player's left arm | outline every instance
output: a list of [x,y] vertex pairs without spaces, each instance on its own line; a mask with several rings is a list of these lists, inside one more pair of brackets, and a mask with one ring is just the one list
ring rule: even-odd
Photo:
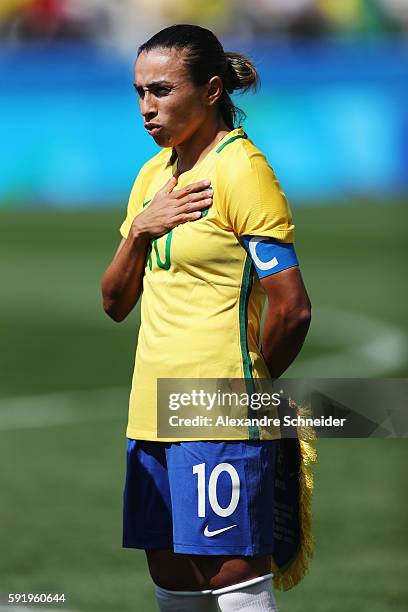
[[294,360],[300,351],[302,347],[308,331],[311,319],[311,304],[302,279],[299,266],[288,268],[261,279],[267,298],[267,309],[264,322],[261,350],[272,379],[281,376]]
[[248,236],[243,236],[243,244],[249,255],[266,293],[267,301],[267,309],[265,317],[261,348],[264,359],[273,378],[280,377],[294,360],[302,347],[309,328],[311,317],[311,305],[300,273],[298,260],[293,243],[284,243],[274,238],[262,236]]
[[267,309],[262,340],[262,353],[272,377],[276,378],[283,374],[296,357],[304,342],[311,321],[311,305],[299,269],[298,261],[293,243],[294,229],[290,207],[274,172],[264,156],[257,151],[244,146],[237,149],[233,162],[225,163],[219,173],[220,179],[214,187],[225,224],[239,237],[252,260],[258,275],[267,295]]

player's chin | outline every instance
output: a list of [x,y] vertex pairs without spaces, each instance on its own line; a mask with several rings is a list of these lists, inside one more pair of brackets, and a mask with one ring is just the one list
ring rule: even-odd
[[173,146],[169,134],[162,127],[161,129],[151,135],[157,145],[161,147],[169,147]]

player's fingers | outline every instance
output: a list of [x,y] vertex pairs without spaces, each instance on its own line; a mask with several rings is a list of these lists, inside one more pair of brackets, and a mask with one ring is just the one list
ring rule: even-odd
[[200,211],[204,208],[206,208],[212,205],[212,198],[204,198],[206,199],[201,199],[197,201],[188,201],[182,206],[178,209],[181,214],[189,213],[195,211]]
[[174,192],[174,195],[178,198],[182,198],[192,193],[201,191],[209,187],[212,181],[208,180],[204,180],[199,182],[188,185],[185,187],[181,189]]
[[179,225],[190,221],[194,221],[199,219],[202,215],[200,211],[196,211],[194,212],[186,213],[179,215],[176,216],[174,220],[176,225]]
[[166,183],[161,190],[162,192],[167,193],[171,193],[177,184],[179,174],[175,173]]
[[187,204],[209,199],[210,199],[212,203],[213,191],[208,189],[199,192],[190,194],[182,198],[177,200],[177,206],[183,206]]

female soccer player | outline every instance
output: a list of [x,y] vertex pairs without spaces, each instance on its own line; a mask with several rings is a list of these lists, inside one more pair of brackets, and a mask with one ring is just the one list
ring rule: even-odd
[[[293,244],[294,228],[287,202],[271,167],[240,126],[234,127],[239,114],[229,95],[256,86],[259,78],[253,64],[242,54],[225,52],[213,32],[197,26],[177,25],[162,30],[140,47],[135,67],[135,85],[146,130],[162,149],[141,168],[130,195],[127,215],[121,227],[122,240],[102,282],[104,309],[113,320],[122,321],[133,309],[143,291],[140,328],[129,409],[127,467],[124,501],[124,546],[145,549],[160,611],[200,611],[223,610],[276,610],[270,572],[291,566],[302,575],[306,552],[299,558],[303,535],[302,524],[297,521],[302,511],[289,477],[299,473],[301,461],[297,456],[287,463],[284,444],[258,439],[257,428],[249,428],[241,440],[184,440],[157,436],[157,379],[162,378],[278,378],[301,350],[310,322],[310,304],[301,277]],[[267,308],[260,350],[260,315],[266,294]],[[279,497],[283,489],[293,497],[293,505]],[[292,576],[286,587],[298,579]]]

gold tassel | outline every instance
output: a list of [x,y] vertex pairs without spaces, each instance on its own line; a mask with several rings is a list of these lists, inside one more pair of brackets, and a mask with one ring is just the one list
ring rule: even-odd
[[[297,554],[285,567],[280,569],[272,558],[272,565],[273,581],[275,588],[286,591],[298,584],[304,577],[308,571],[309,563],[313,556],[314,546],[312,531],[312,511],[311,507],[313,487],[314,486],[312,469],[317,462],[316,435],[313,427],[297,427],[300,449],[300,462],[299,477],[300,497],[299,501],[300,521],[300,545]],[[289,404],[296,412],[298,416],[311,416],[310,410],[304,406],[299,407],[290,399]]]

